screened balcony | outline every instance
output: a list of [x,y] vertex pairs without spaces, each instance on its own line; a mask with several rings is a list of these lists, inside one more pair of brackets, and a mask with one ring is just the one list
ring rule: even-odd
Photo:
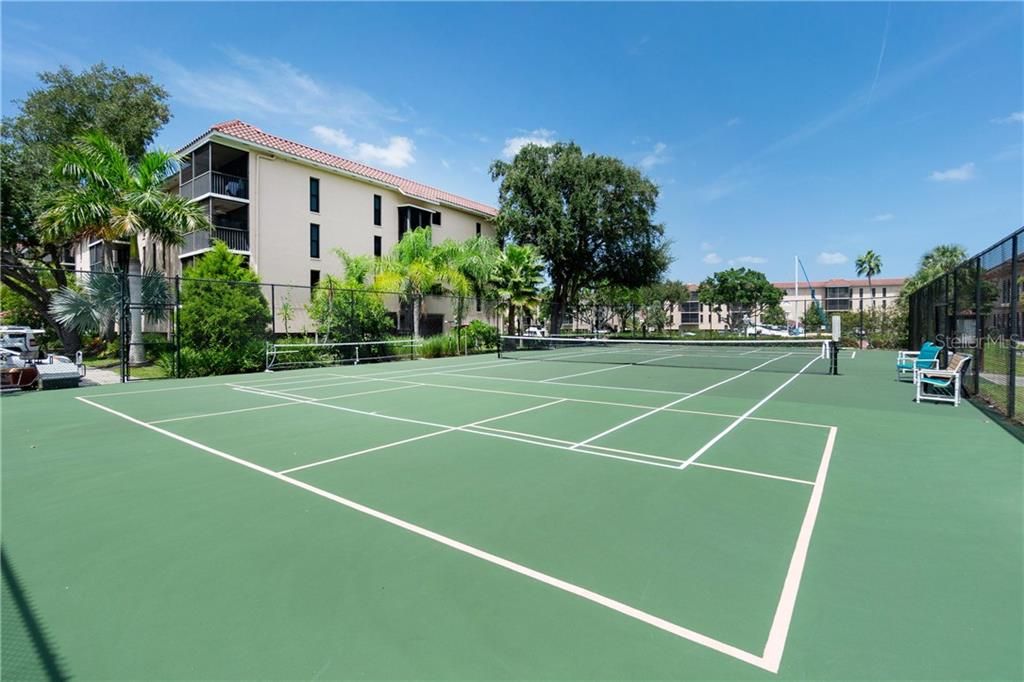
[[207,143],[194,150],[183,158],[179,174],[179,193],[183,196],[196,199],[211,195],[240,202],[247,202],[249,197],[248,174],[248,152],[213,143]]

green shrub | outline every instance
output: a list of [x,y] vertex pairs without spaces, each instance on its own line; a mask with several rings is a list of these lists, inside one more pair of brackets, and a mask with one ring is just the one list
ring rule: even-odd
[[180,376],[198,376],[256,371],[262,368],[265,356],[265,342],[271,318],[269,307],[258,285],[259,279],[253,272],[245,267],[241,256],[231,253],[223,243],[216,242],[213,249],[199,258],[195,264],[186,270],[182,281],[179,329],[181,348]]
[[417,350],[417,354],[421,357],[426,358],[434,358],[459,355],[460,354],[458,338],[454,333],[424,338]]
[[485,323],[479,320],[472,320],[465,328],[463,332],[464,336],[463,345],[470,353],[475,352],[482,352],[496,349],[499,341],[499,333],[496,327]]
[[349,341],[379,340],[389,338],[394,332],[394,319],[385,307],[381,294],[374,292],[359,282],[346,281],[327,275],[314,290],[311,302],[305,307],[316,326],[321,339],[344,342]]

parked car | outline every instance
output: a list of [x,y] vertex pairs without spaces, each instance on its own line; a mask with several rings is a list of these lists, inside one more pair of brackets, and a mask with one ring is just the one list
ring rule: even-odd
[[0,329],[0,348],[5,349],[19,353],[23,358],[33,360],[43,356],[35,335],[43,335],[46,330],[38,329],[33,329],[27,326],[13,325],[2,325]]

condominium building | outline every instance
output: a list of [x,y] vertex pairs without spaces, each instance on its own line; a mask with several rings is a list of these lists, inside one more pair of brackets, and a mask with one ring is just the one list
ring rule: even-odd
[[[896,304],[907,278],[873,278],[870,283],[865,279],[836,279],[812,282],[774,282],[774,286],[782,291],[784,295],[781,305],[790,326],[799,326],[807,309],[815,302],[827,314],[865,310],[885,310]],[[727,328],[727,312],[716,313],[712,306],[701,304],[697,297],[698,285],[690,284],[689,288],[689,299],[678,304],[668,306],[668,327],[672,329],[693,330],[723,330]]]
[[[324,274],[343,275],[341,262],[333,252],[339,248],[349,253],[380,256],[388,252],[407,230],[430,226],[437,242],[450,238],[459,241],[478,235],[494,236],[496,208],[271,134],[242,121],[234,120],[214,125],[178,150],[183,159],[179,172],[167,181],[167,190],[189,197],[203,207],[213,228],[186,234],[181,247],[167,247],[141,238],[140,253],[144,270],[160,270],[173,277],[211,248],[214,240],[222,241],[234,252],[242,255],[263,282],[307,287],[304,295],[297,286],[290,304],[299,312],[308,298],[308,288],[317,284]],[[127,244],[95,242],[79,243],[75,255],[76,268],[89,271],[107,262],[123,262],[127,257]]]

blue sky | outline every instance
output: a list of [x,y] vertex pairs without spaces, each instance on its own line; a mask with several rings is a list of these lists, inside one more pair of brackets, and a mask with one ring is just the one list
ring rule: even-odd
[[658,216],[674,243],[671,276],[691,282],[732,264],[758,268],[774,279],[791,279],[794,255],[801,256],[812,279],[853,276],[854,257],[871,247],[884,257],[883,277],[910,274],[923,250],[939,242],[958,242],[975,252],[1024,223],[1023,166],[1022,3],[688,4],[205,4],[20,4],[2,3],[2,112],[37,84],[35,73],[66,64],[78,70],[98,61],[151,74],[171,92],[173,119],[162,131],[157,144],[174,149],[222,119],[240,118],[265,129],[486,202],[497,203],[497,189],[486,168],[525,141],[575,140],[587,151],[613,155],[640,167],[661,186]]

